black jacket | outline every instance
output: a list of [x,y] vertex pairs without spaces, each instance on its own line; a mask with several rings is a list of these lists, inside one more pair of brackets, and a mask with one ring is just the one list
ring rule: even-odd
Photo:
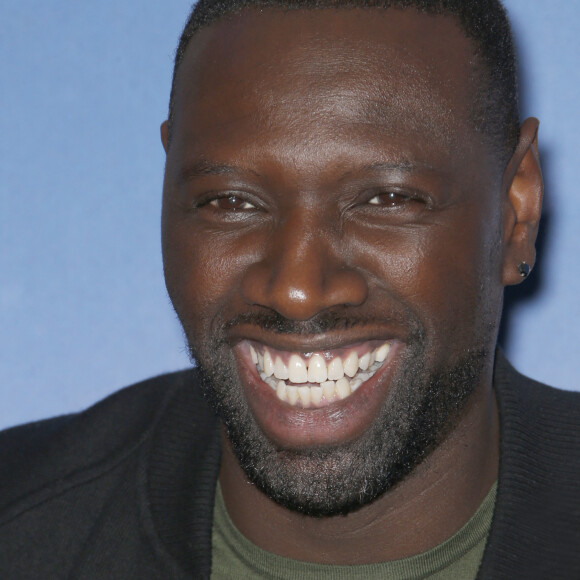
[[[220,461],[219,425],[196,386],[195,370],[158,377],[120,391],[82,413],[17,427],[0,433],[0,579],[9,580],[92,579],[127,580],[208,578],[211,566],[211,532],[215,485]],[[494,580],[580,579],[580,393],[559,391],[527,379],[512,369],[500,353],[497,358],[494,384],[500,405],[501,445],[498,493],[492,526],[478,578]]]

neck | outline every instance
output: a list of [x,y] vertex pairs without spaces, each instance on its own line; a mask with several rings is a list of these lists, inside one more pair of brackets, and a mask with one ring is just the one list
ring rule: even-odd
[[465,524],[475,512],[497,478],[499,446],[498,414],[490,379],[488,386],[478,388],[472,395],[457,426],[437,448],[405,479],[372,503],[346,516],[314,518],[290,511],[275,503],[248,481],[239,465],[225,434],[220,479],[225,504],[231,519],[242,534],[259,547],[281,556],[317,563],[350,565],[389,561],[407,557],[429,550],[449,538]]

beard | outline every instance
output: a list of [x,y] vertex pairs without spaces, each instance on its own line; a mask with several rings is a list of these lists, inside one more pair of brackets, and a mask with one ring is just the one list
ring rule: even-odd
[[[190,352],[198,367],[204,393],[221,420],[233,450],[247,478],[271,499],[288,509],[314,517],[344,515],[372,502],[398,483],[417,467],[457,424],[469,397],[478,384],[488,355],[484,333],[452,363],[429,370],[424,328],[413,319],[405,351],[401,356],[398,371],[391,378],[388,394],[375,420],[362,435],[349,443],[299,449],[284,449],[267,438],[257,423],[246,401],[233,353],[226,343],[221,332],[207,338],[195,348],[190,340]],[[299,322],[289,321],[275,314],[243,315],[222,326],[224,330],[241,322],[254,324],[271,332],[307,334],[347,328],[366,322],[327,313],[314,320]]]

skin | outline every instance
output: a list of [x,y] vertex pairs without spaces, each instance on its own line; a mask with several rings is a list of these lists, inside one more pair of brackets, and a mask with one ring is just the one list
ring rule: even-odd
[[[167,123],[162,124],[162,140],[167,153],[163,208],[163,250],[167,289],[197,356],[204,363],[204,339],[225,321],[250,313],[273,312],[305,326],[322,313],[336,310],[366,323],[329,331],[282,335],[252,324],[238,324],[224,334],[223,360],[234,365],[244,396],[265,436],[286,449],[345,443],[361,435],[375,419],[377,407],[390,395],[391,377],[401,370],[410,335],[404,314],[410,311],[425,329],[425,365],[436,370],[458,360],[473,343],[474,328],[484,338],[488,354],[477,385],[449,434],[405,479],[374,502],[345,516],[311,518],[278,505],[248,481],[225,434],[220,480],[228,513],[239,530],[258,546],[281,555],[312,562],[346,564],[386,561],[423,552],[450,537],[470,518],[497,477],[499,435],[497,412],[492,389],[493,354],[501,311],[503,286],[521,281],[517,266],[522,260],[533,266],[542,190],[537,153],[537,120],[524,122],[518,147],[508,165],[472,128],[470,116],[474,88],[469,80],[473,48],[452,19],[395,10],[337,10],[284,12],[268,9],[258,13],[250,10],[201,30],[188,48],[179,73],[172,141],[168,143]],[[332,426],[323,425],[310,410],[287,408],[265,400],[246,368],[240,346],[247,339],[290,352],[308,352],[374,340],[392,340],[394,346],[387,370],[367,401],[332,409]]]

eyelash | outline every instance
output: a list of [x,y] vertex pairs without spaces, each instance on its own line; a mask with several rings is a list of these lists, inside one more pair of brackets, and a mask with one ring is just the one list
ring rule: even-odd
[[[396,209],[414,203],[426,203],[424,200],[414,195],[409,195],[405,193],[401,193],[394,191],[386,191],[379,193],[368,199],[367,204],[371,206]],[[383,197],[382,204],[379,198]]]
[[[221,195],[215,195],[199,202],[195,206],[196,210],[208,206],[217,211],[224,211],[233,213],[240,212],[246,212],[258,210],[258,207],[240,195],[235,193],[225,193]],[[411,203],[420,203],[423,201],[416,197],[394,191],[385,191],[376,194],[369,198],[364,205],[378,207],[376,208],[396,209]],[[220,206],[220,202],[226,203],[231,200],[231,202],[227,207]],[[241,204],[239,206],[233,205],[237,202]],[[380,198],[383,198],[382,203]]]
[[[230,209],[234,211],[244,210],[251,209],[255,209],[255,206],[248,202],[244,200],[239,198],[239,196],[233,195],[228,195],[230,196],[225,196],[217,198],[208,203],[214,207],[219,208],[219,204],[221,201],[225,201],[234,200],[231,207],[225,208],[220,208],[221,209]],[[233,205],[238,200],[242,205],[238,207]],[[244,207],[248,205],[250,207]]]
[[[220,195],[215,195],[208,199],[202,201],[196,204],[195,208],[201,208],[205,206],[211,206],[214,210],[232,211],[232,212],[257,210],[257,206],[246,200],[242,196],[232,193]],[[235,200],[230,205],[230,207],[220,207],[220,202],[227,202],[230,200]],[[233,204],[237,201],[241,203],[241,206],[237,207]]]
[[[393,206],[408,202],[412,198],[393,192],[385,192],[378,194],[369,199],[367,203],[371,205],[384,206]],[[386,203],[374,202],[373,200],[381,198],[382,197],[386,197]]]

